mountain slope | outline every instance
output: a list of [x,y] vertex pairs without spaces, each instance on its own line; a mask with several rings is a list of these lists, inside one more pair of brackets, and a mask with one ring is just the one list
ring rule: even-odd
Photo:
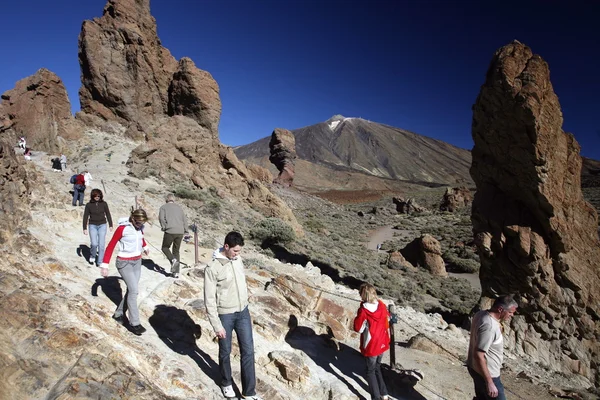
[[[469,170],[471,160],[469,151],[461,149],[446,143],[397,128],[357,118],[345,118],[341,116],[335,116],[327,121],[291,131],[296,137],[296,150],[299,158],[309,163],[296,162],[296,175],[312,175],[310,171],[305,171],[312,164],[323,166],[331,170],[332,178],[336,175],[334,171],[355,172],[389,180],[397,180],[405,182],[447,185],[471,182]],[[236,147],[235,152],[240,159],[268,167],[269,145],[270,136],[247,145]],[[353,189],[364,189],[360,186]]]

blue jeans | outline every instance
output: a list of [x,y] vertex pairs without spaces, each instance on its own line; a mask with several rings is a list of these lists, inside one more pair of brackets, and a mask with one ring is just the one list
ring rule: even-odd
[[74,188],[73,191],[73,196],[72,205],[75,206],[77,205],[77,201],[79,201],[79,206],[83,206],[84,204],[84,195],[85,189],[81,190]]
[[470,374],[474,382],[475,394],[476,395],[475,399],[480,400],[506,400],[504,392],[504,388],[500,378],[501,377],[493,378],[492,379],[498,391],[498,396],[493,398],[487,395],[487,385],[485,379],[472,368],[468,367],[469,374]]
[[88,226],[91,243],[90,257],[96,257],[96,265],[100,265],[103,259],[105,250],[105,240],[107,229],[107,224],[98,225],[91,224]]
[[370,357],[366,357],[366,367],[367,381],[372,400],[373,399],[379,400],[383,396],[388,395],[387,389],[381,373],[381,361],[384,354],[380,354],[382,355]]
[[220,320],[226,332],[226,339],[219,339],[219,366],[222,379],[221,386],[228,386],[233,384],[230,358],[232,339],[232,331],[236,332],[239,347],[241,355],[241,369],[242,391],[242,396],[252,396],[256,395],[255,388],[256,384],[254,350],[252,324],[248,308],[247,306],[243,311],[230,314],[223,314],[219,315]]

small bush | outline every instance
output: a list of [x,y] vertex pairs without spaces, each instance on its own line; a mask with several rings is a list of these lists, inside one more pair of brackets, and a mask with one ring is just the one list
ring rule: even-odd
[[295,240],[296,236],[293,228],[283,221],[277,218],[271,217],[259,221],[250,231],[250,237],[255,240],[262,243],[263,245],[276,244],[284,244],[289,243]]
[[195,190],[189,188],[184,186],[178,186],[172,190],[172,193],[176,196],[183,199],[202,200],[203,200],[205,196],[204,196],[202,192]]
[[447,264],[447,269],[453,272],[466,273],[473,273],[478,272],[480,267],[479,262],[473,259],[469,258],[461,258],[451,251],[447,251],[441,256]]

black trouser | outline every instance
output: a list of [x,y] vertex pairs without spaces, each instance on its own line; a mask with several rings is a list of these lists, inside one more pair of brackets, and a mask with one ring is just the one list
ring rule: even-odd
[[[162,245],[162,250],[163,252],[171,263],[174,258],[180,261],[180,247],[184,234],[176,234],[164,233]],[[170,271],[173,273],[179,273],[179,265],[176,271]],[[172,247],[172,253],[171,250],[171,245]]]

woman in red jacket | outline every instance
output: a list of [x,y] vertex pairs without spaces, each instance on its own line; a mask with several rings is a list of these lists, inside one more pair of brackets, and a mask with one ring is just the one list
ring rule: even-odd
[[381,371],[381,362],[384,352],[389,349],[390,344],[389,325],[389,314],[387,308],[383,302],[378,299],[375,287],[367,283],[363,283],[359,290],[362,301],[354,321],[354,331],[361,333],[360,350],[363,355],[366,359],[366,364],[367,380],[372,400],[389,400],[388,392]]

